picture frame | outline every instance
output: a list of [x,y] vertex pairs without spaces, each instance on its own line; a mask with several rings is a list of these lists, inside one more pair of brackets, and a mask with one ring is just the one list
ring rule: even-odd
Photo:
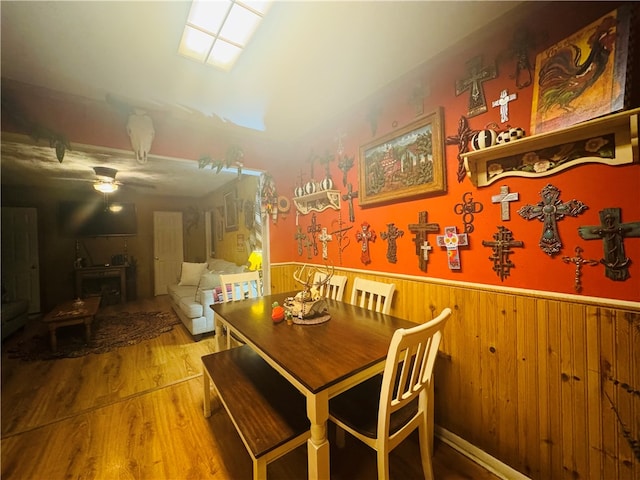
[[238,230],[238,220],[237,197],[237,193],[235,189],[229,191],[224,193],[224,212],[225,232],[234,231]]
[[535,65],[530,129],[532,135],[559,130],[576,124],[625,109],[626,102],[626,87],[630,83],[628,77],[629,40],[630,36],[630,13],[626,5],[603,16],[570,36],[551,46],[537,55]]
[[374,140],[360,147],[358,168],[359,182],[359,205],[366,206],[422,196],[441,195],[446,193],[446,174],[443,135],[443,110],[439,107],[437,110],[419,118],[402,128]]

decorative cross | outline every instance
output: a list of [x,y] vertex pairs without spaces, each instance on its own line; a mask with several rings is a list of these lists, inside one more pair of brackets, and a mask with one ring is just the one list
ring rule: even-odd
[[408,103],[414,106],[416,116],[422,115],[424,112],[425,87],[423,83],[419,81],[414,87],[408,100]]
[[339,160],[338,166],[339,168],[343,173],[343,186],[347,186],[347,172],[353,167],[354,163],[354,157],[350,157],[344,156]]
[[462,202],[454,206],[454,213],[461,215],[464,226],[465,233],[472,233],[474,230],[473,220],[474,222],[474,214],[480,213],[483,209],[483,205],[481,203],[473,201],[472,192],[463,193]]
[[449,267],[452,270],[457,270],[461,269],[461,262],[459,254],[459,246],[468,246],[468,237],[466,233],[461,234],[457,234],[457,230],[455,226],[449,226],[444,228],[444,235],[437,236],[437,246],[446,247]]
[[458,131],[456,136],[448,136],[445,141],[446,145],[458,145],[458,152],[457,156],[458,162],[457,179],[459,183],[463,181],[466,176],[466,171],[464,165],[464,160],[463,156],[468,150],[468,146],[469,142],[478,131],[470,129],[467,117],[461,116],[458,125]]
[[356,233],[356,238],[358,242],[362,242],[361,249],[361,260],[364,265],[371,263],[370,253],[369,252],[369,242],[375,242],[376,234],[374,230],[370,228],[370,224],[364,221],[361,225],[361,231]]
[[428,252],[431,248],[428,243],[427,238],[428,233],[434,233],[440,231],[440,225],[436,223],[427,223],[428,213],[427,211],[421,211],[419,214],[418,224],[409,224],[408,227],[411,233],[415,234],[413,241],[416,247],[416,253],[419,257],[419,267],[421,270],[426,272],[428,256]]
[[517,94],[513,93],[514,94],[508,94],[506,89],[501,91],[499,99],[492,102],[492,107],[500,107],[501,123],[506,123],[508,120],[508,106],[509,102],[514,100],[517,98]]
[[492,247],[492,254],[489,258],[494,264],[492,268],[503,282],[505,277],[510,276],[510,269],[515,266],[508,256],[514,252],[510,249],[513,247],[524,247],[524,242],[513,240],[512,232],[504,226],[498,226],[498,232],[493,235],[493,241],[482,241],[483,246],[487,246]]
[[337,228],[331,232],[331,235],[336,235],[337,240],[338,244],[338,253],[339,263],[342,264],[342,253],[346,247],[350,244],[350,238],[346,236],[345,232],[354,226],[349,226],[343,227],[344,224],[341,219],[341,213],[342,212],[338,211],[338,219],[332,221],[332,226],[336,225]]
[[492,203],[501,203],[501,220],[506,221],[510,220],[510,213],[509,202],[515,201],[519,199],[519,193],[514,192],[510,193],[508,186],[500,186],[500,193],[491,197]]
[[358,192],[352,192],[352,183],[349,183],[347,187],[347,193],[342,196],[342,200],[349,202],[349,221],[353,223],[355,220],[355,216],[353,204],[353,199],[358,197]]
[[307,257],[308,259],[312,259],[312,248],[314,245],[308,237],[306,237],[306,239],[304,241],[304,245],[307,249]]
[[316,216],[315,211],[312,216],[311,223],[307,228],[307,232],[311,234],[311,241],[313,248],[313,252],[316,257],[318,254],[317,238],[317,234],[321,232],[321,225],[316,223]]
[[303,252],[303,240],[307,240],[307,234],[303,233],[301,228],[298,224],[297,229],[297,230],[294,237],[297,242],[297,247],[298,255],[302,256]]
[[583,265],[594,266],[598,265],[598,261],[594,260],[589,260],[585,259],[580,255],[583,251],[582,247],[576,246],[575,251],[576,255],[573,257],[563,256],[562,259],[565,263],[571,263],[575,264],[574,288],[577,293],[581,292],[582,288],[581,279],[582,273],[581,269]]
[[562,246],[557,227],[557,221],[563,219],[566,215],[575,216],[585,211],[588,207],[580,201],[573,199],[568,202],[564,203],[558,198],[560,193],[559,189],[551,184],[547,184],[540,193],[543,200],[536,205],[525,205],[517,212],[526,220],[537,219],[543,222],[543,232],[539,242],[539,245],[544,252],[551,256],[557,254]]
[[380,236],[384,240],[388,240],[387,254],[386,256],[389,262],[395,264],[397,261],[397,244],[396,240],[404,235],[404,231],[397,228],[394,223],[388,223],[386,232],[381,232]]
[[471,117],[481,114],[487,111],[487,107],[482,83],[486,81],[497,77],[497,73],[495,65],[489,66],[482,68],[482,56],[478,56],[466,62],[466,66],[467,76],[455,82],[455,91],[457,97],[466,90],[470,90],[470,94],[468,116]]
[[509,75],[510,78],[515,79],[516,86],[520,89],[524,88],[530,85],[533,79],[532,68],[529,58],[529,50],[535,46],[533,36],[528,28],[520,26],[514,30],[514,34],[510,45],[506,53],[510,59],[516,56],[516,69],[514,74]]
[[599,239],[603,239],[604,257],[600,262],[605,265],[605,275],[609,278],[615,281],[624,281],[629,277],[628,266],[631,261],[625,254],[623,241],[625,237],[640,237],[640,222],[621,223],[621,208],[606,208],[598,213],[602,225],[596,226],[587,226],[579,227],[578,231],[580,236],[586,240]]
[[327,243],[333,239],[332,235],[327,233],[327,228],[323,227],[320,235],[318,238],[322,244],[322,258],[325,260],[329,259],[328,258],[328,247]]

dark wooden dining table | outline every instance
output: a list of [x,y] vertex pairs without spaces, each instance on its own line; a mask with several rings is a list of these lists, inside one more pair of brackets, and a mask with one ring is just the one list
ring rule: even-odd
[[285,321],[274,323],[271,318],[272,304],[277,301],[282,306],[286,297],[294,296],[295,291],[232,302],[215,304],[211,306],[220,321],[235,335],[251,347],[300,391],[306,397],[308,417],[311,423],[311,436],[308,442],[308,473],[310,479],[330,479],[329,447],[327,428],[329,399],[365,380],[383,371],[388,350],[393,333],[399,328],[411,328],[417,324],[406,320],[372,311],[343,302],[327,299],[330,318],[327,322],[309,325],[289,324]]

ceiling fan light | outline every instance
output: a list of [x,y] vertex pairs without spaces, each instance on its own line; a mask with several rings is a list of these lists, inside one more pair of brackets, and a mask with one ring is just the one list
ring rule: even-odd
[[93,184],[93,188],[97,191],[103,193],[112,193],[118,190],[118,185],[114,183],[108,182],[97,182]]

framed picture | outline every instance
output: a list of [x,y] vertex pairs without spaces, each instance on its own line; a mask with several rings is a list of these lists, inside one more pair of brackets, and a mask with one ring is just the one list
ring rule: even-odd
[[536,56],[531,124],[531,134],[537,134],[562,129],[572,125],[624,109],[625,105],[625,89],[628,82],[627,76],[630,18],[628,6],[622,6],[540,53]]
[[393,132],[360,147],[359,158],[359,204],[363,206],[389,202],[412,197],[443,194],[446,192],[446,178],[443,143],[443,116],[441,107],[435,112],[420,118],[399,130]]
[[225,231],[234,231],[238,229],[238,220],[237,199],[237,195],[235,189],[234,189],[224,193],[224,211]]

